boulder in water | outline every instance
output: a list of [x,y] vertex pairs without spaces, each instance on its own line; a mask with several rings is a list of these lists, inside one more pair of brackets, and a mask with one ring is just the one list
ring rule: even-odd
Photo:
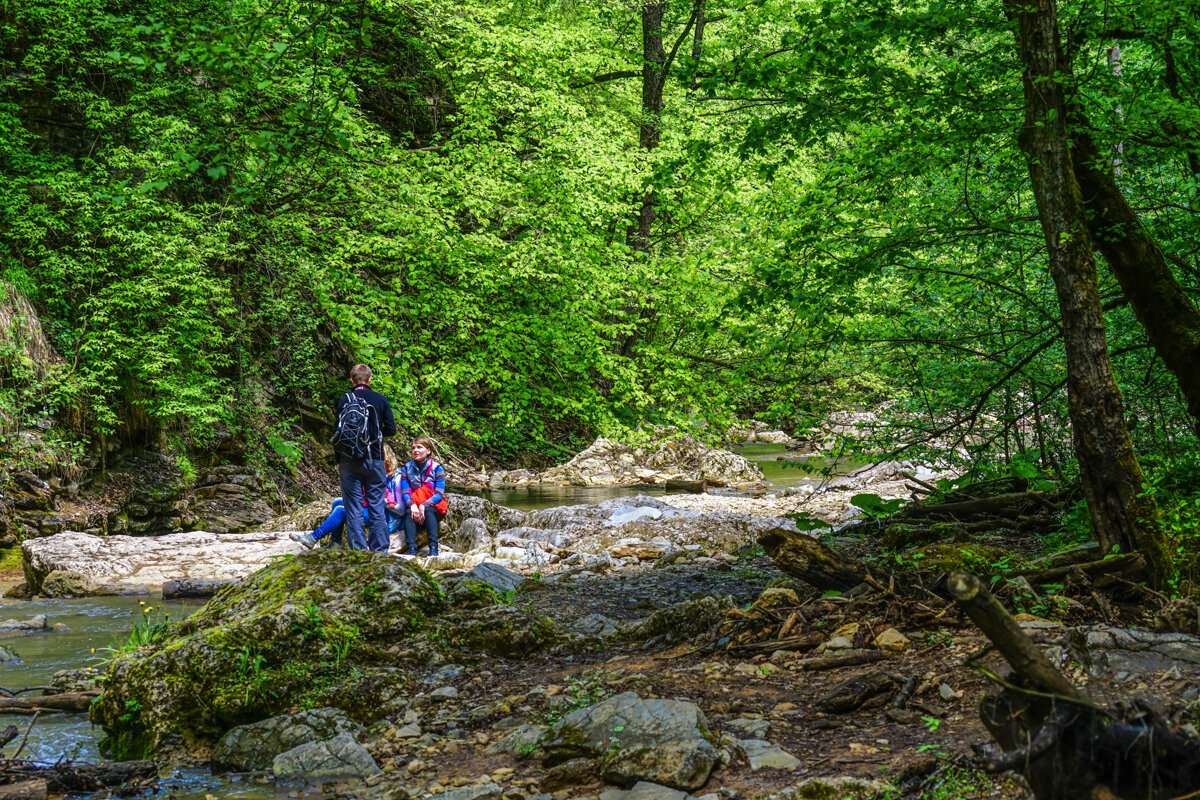
[[36,615],[26,620],[8,619],[0,621],[0,633],[26,633],[47,630],[48,626],[47,617],[44,615]]
[[641,446],[624,445],[601,437],[566,464],[547,470],[542,476],[542,482],[558,482],[583,486],[631,486],[641,484],[663,484],[668,480],[705,481],[708,485],[717,486],[760,483],[763,479],[761,470],[742,456],[726,451],[708,447],[689,436],[661,440]]
[[336,706],[364,725],[387,713],[391,704],[401,701],[410,677],[385,650],[424,629],[430,617],[445,608],[445,598],[430,574],[406,561],[368,552],[316,550],[278,562],[221,591],[192,617],[174,626],[173,637],[153,651],[142,650],[114,658],[104,679],[105,692],[92,709],[92,720],[106,728],[106,747],[119,759],[166,751],[207,751],[228,728],[264,720],[294,706]]

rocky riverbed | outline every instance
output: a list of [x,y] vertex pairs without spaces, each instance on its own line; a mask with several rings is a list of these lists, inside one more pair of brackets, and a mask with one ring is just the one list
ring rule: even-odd
[[[524,511],[508,508],[473,495],[451,495],[451,512],[443,524],[441,556],[422,563],[435,571],[469,568],[487,561],[528,573],[571,577],[581,573],[623,569],[648,561],[700,558],[731,553],[773,527],[793,527],[792,515],[812,515],[836,526],[859,513],[850,503],[854,495],[867,490],[885,498],[907,495],[914,488],[908,476],[933,480],[941,474],[911,463],[889,462],[868,467],[818,487],[809,486],[756,496],[707,492],[660,497],[640,496],[615,498],[597,503]],[[144,537],[67,531],[22,542],[26,584],[13,590],[16,596],[39,594],[62,596],[147,591],[181,579],[230,580],[249,574],[283,555],[297,555],[303,549],[288,538],[289,531],[312,530],[328,513],[327,501],[316,501],[291,514],[275,517],[258,532],[249,534],[193,532]],[[393,536],[392,553],[404,549],[401,536]]]
[[[228,588],[159,642],[119,656],[102,670],[104,695],[92,714],[109,736],[107,747],[176,764],[197,764],[276,783],[277,789],[304,785],[340,796],[379,800],[494,798],[672,798],[918,797],[949,786],[953,797],[1024,797],[1027,792],[1005,777],[989,778],[970,767],[971,746],[989,738],[974,709],[990,682],[965,661],[985,649],[985,639],[958,621],[899,627],[878,606],[856,609],[848,598],[823,597],[781,573],[763,556],[653,561],[558,581],[529,577],[495,564],[433,576],[410,563],[379,555],[315,551],[280,561]],[[1195,718],[1200,645],[1195,637],[1088,626],[1072,628],[1036,620],[1022,623],[1056,662],[1099,700],[1136,694],[1156,698],[1164,715],[1180,722]],[[815,635],[802,647],[758,643],[798,611]],[[994,653],[979,662],[990,670],[1002,669]]]

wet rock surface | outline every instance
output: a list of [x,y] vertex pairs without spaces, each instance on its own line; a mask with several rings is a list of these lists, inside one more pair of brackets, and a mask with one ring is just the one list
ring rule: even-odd
[[[205,752],[234,724],[248,723],[274,716],[294,705],[336,706],[363,724],[386,714],[388,703],[403,695],[410,677],[384,650],[423,629],[430,617],[444,609],[444,594],[428,574],[402,561],[378,554],[316,551],[278,562],[227,588],[174,630],[175,637],[152,652],[117,657],[109,666],[101,700],[92,707],[92,719],[106,728],[116,754]],[[139,714],[128,714],[130,705],[139,709]]]

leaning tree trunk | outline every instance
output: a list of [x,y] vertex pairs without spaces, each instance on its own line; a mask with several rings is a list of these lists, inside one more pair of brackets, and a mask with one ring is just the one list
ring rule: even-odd
[[1154,349],[1177,380],[1195,425],[1200,425],[1200,311],[1177,280],[1162,250],[1146,230],[1136,213],[1129,205],[1094,142],[1084,129],[1086,121],[1079,109],[1073,109],[1071,121],[1076,128],[1072,134],[1074,171],[1080,186],[1090,232],[1094,242],[1115,276]]
[[1121,396],[1110,363],[1091,241],[1068,147],[1063,80],[1070,79],[1069,66],[1061,54],[1055,0],[1005,0],[1010,15],[1018,21],[1017,44],[1024,67],[1025,124],[1018,140],[1027,160],[1060,308],[1068,371],[1068,405],[1085,498],[1090,509],[1097,538],[1104,552],[1137,550],[1145,556],[1150,584],[1162,588],[1172,568],[1155,501],[1141,492],[1145,481],[1128,435]]

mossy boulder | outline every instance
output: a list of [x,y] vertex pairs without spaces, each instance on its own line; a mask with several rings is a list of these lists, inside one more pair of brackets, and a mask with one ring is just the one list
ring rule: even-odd
[[963,544],[943,543],[930,545],[903,554],[902,558],[908,559],[923,568],[939,572],[962,570],[986,577],[1012,570],[1025,568],[1026,562],[1022,557],[1002,548],[975,544]]
[[556,649],[573,641],[553,620],[533,612],[506,605],[494,605],[489,607],[456,611],[439,622],[437,637],[451,646],[497,657],[514,657],[550,649]]
[[376,720],[403,695],[409,676],[384,649],[427,629],[431,617],[446,609],[444,593],[428,573],[410,563],[372,552],[317,550],[273,564],[225,588],[190,618],[176,625],[165,642],[114,658],[103,680],[104,692],[92,709],[92,719],[107,731],[106,745],[115,758],[138,758],[151,754],[202,757],[227,729],[275,716],[287,709],[337,706],[363,725]]

